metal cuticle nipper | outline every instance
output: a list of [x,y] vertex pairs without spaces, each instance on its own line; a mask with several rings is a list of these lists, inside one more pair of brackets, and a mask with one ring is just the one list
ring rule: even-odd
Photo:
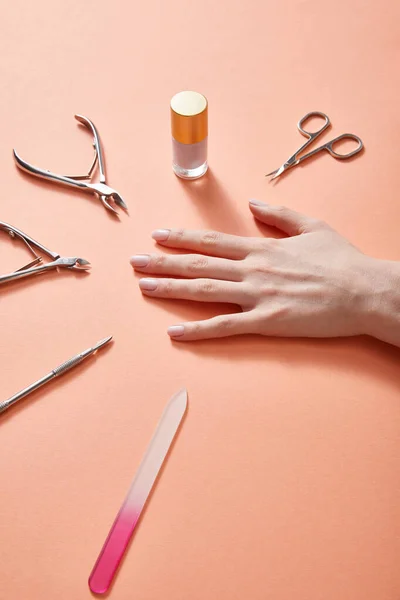
[[[53,252],[18,229],[6,223],[0,221],[0,230],[9,234],[11,238],[21,240],[27,247],[34,257],[33,261],[19,269],[9,274],[4,275],[0,275],[0,284],[6,283],[11,281],[46,272],[50,270],[61,268],[67,268],[71,270],[82,271],[87,271],[90,267],[90,263],[84,259],[76,257],[62,257],[57,253]],[[34,250],[36,249],[50,257],[52,261],[44,264],[41,256]]]
[[[43,169],[36,167],[22,159],[15,150],[13,151],[15,160],[18,167],[31,175],[48,180],[93,193],[99,198],[105,207],[114,214],[118,215],[117,210],[110,204],[110,200],[125,210],[127,210],[127,206],[118,192],[107,185],[106,180],[105,167],[99,134],[94,124],[87,118],[81,115],[75,115],[75,119],[81,124],[88,128],[93,133],[93,144],[95,151],[94,159],[87,175],[79,176],[67,176],[59,175]],[[92,179],[93,174],[97,165],[99,172],[99,182],[86,181]]]

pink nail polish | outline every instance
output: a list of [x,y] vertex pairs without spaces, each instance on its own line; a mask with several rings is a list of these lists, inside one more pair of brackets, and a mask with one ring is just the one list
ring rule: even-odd
[[155,230],[152,234],[152,238],[157,241],[166,241],[168,238],[170,234],[170,230],[168,229],[157,229],[159,230]]
[[267,204],[259,200],[255,199],[252,199],[248,202],[252,205],[257,206],[267,206]]
[[208,124],[208,101],[202,94],[191,91],[182,91],[171,98],[171,122],[173,157],[173,170],[176,175],[185,179],[196,179],[204,175],[208,169],[207,156]]
[[136,255],[131,257],[130,262],[133,267],[145,267],[148,265],[150,258],[148,255]]
[[184,326],[182,325],[175,325],[177,326],[173,326],[169,327],[167,331],[169,336],[172,337],[179,337],[183,335],[184,333]]
[[157,289],[158,281],[155,279],[148,278],[144,278],[139,281],[139,285],[142,290],[149,291],[154,291]]

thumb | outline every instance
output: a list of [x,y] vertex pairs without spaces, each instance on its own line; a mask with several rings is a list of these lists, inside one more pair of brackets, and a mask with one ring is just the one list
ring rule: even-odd
[[290,236],[294,236],[319,230],[326,225],[322,222],[292,210],[283,206],[275,206],[269,205],[258,200],[250,200],[249,206],[251,211],[256,219],[268,225],[279,229]]

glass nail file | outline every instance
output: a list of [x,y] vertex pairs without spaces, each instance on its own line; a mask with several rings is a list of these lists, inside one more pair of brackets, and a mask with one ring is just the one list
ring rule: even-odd
[[89,578],[89,587],[92,592],[98,594],[103,594],[107,592],[134,531],[146,502],[187,408],[187,391],[183,389],[171,398],[164,410],[156,430],[144,456],[127,495],[116,517],[92,571]]

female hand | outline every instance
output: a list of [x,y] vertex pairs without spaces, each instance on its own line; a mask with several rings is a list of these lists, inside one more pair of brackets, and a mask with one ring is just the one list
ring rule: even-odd
[[168,333],[173,339],[184,341],[251,333],[272,336],[295,336],[318,337],[351,336],[367,332],[364,321],[368,296],[368,273],[372,259],[363,254],[325,223],[305,216],[283,207],[275,207],[251,200],[250,209],[256,219],[285,233],[289,237],[282,239],[241,237],[211,231],[157,230],[152,235],[160,246],[188,250],[190,254],[170,255],[148,254],[133,256],[130,262],[136,270],[151,275],[138,281],[145,296],[212,302],[233,303],[241,307],[242,312],[219,316],[206,320],[175,325],[169,328]]

